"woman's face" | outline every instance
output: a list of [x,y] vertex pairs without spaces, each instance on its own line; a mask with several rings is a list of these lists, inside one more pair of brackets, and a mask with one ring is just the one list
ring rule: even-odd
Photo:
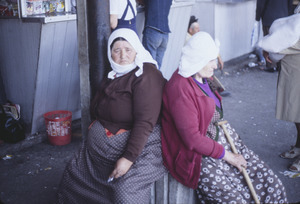
[[190,35],[193,35],[199,32],[200,30],[200,26],[198,22],[195,22],[191,24],[189,31]]
[[195,74],[199,76],[197,77],[204,78],[208,78],[212,76],[213,76],[214,72],[214,69],[217,69],[217,59],[213,60],[211,60],[208,64],[197,73]]
[[111,52],[111,56],[114,62],[120,65],[126,65],[130,64],[134,62],[136,56],[136,52],[132,46],[126,41],[119,41],[121,40],[114,42]]

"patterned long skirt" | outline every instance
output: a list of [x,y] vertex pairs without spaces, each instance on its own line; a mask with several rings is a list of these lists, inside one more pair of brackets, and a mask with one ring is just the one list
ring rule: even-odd
[[123,176],[109,183],[107,181],[110,174],[113,170],[116,162],[121,156],[126,146],[126,143],[130,135],[130,131],[125,132],[108,138],[103,127],[99,122],[95,122],[89,131],[87,140],[83,145],[79,152],[68,164],[65,170],[58,192],[57,203],[70,203],[74,204],[79,203],[99,203],[103,204],[116,203],[129,204],[140,203],[149,203],[150,195],[150,188],[155,181],[164,176],[167,172],[163,164],[161,152],[160,125],[156,125],[147,142],[141,154],[131,167],[129,171]]
[[[199,199],[201,203],[254,203],[251,193],[244,178],[242,173],[236,168],[221,159],[214,159],[210,157],[204,157],[202,160],[202,168],[198,185],[199,185],[196,191]],[[233,128],[227,122],[226,126],[239,154],[243,155],[247,162],[247,172],[249,176],[257,195],[257,196],[261,203],[287,203],[287,199],[285,189],[281,181],[268,166],[268,165],[258,158],[260,157],[246,147]],[[231,147],[226,138],[222,129],[219,127],[217,141],[224,146],[226,150],[231,151]]]

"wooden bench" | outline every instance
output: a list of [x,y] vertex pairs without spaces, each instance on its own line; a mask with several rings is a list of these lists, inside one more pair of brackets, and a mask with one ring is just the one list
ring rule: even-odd
[[169,174],[164,176],[164,177],[157,181],[151,189],[151,195],[150,204],[196,204],[197,199],[196,194],[194,190],[183,185],[176,180]]

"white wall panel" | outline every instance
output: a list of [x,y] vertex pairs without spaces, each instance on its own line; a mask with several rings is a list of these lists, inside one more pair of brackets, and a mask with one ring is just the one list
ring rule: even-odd
[[27,132],[34,133],[45,130],[44,120],[42,116],[45,112],[56,110],[67,110],[72,111],[74,120],[80,118],[80,88],[78,59],[76,20],[44,24],[38,21],[33,22],[23,21],[19,19],[0,19],[0,69],[7,98],[14,103],[20,104],[21,108],[21,115],[25,122],[27,127]]
[[41,25],[36,23],[28,23],[24,24],[20,19],[0,19],[0,69],[3,80],[3,83],[7,99],[21,106],[21,115],[27,125],[29,130],[32,119],[35,84],[37,70],[39,51],[39,46]]
[[200,25],[201,30],[209,33],[214,38],[218,39],[221,43],[220,52],[222,58],[225,61],[241,56],[252,51],[250,41],[251,37],[251,33],[255,19],[255,9],[256,1],[252,0],[250,1],[246,1],[235,3],[225,3],[205,2],[197,1],[192,10],[191,14],[196,16]]
[[169,35],[169,39],[166,51],[163,60],[161,70],[165,78],[169,79],[172,75],[174,71],[178,68],[179,63],[181,54],[181,50],[184,44],[187,32],[187,28],[189,20],[192,7],[194,3],[186,2],[182,3],[173,3],[169,15],[169,24],[171,32]]
[[40,52],[38,76],[36,88],[36,94],[34,106],[34,114],[33,118],[35,122],[33,123],[32,132],[45,129],[43,114],[49,111],[60,110],[70,110],[73,114],[73,119],[79,116],[75,116],[80,109],[80,85],[79,76],[78,59],[77,38],[76,21],[64,21],[66,22],[43,24],[41,39]]
[[215,11],[215,37],[221,41],[221,47],[220,51],[222,58],[226,61],[240,56],[252,51],[250,40],[251,40],[251,34],[255,19],[255,1],[247,1],[243,2],[234,4],[216,4]]

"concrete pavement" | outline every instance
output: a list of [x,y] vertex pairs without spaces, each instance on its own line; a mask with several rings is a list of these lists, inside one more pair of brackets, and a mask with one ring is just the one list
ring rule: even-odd
[[228,120],[232,126],[242,138],[245,144],[257,154],[272,168],[285,185],[289,202],[294,203],[300,202],[300,178],[290,178],[280,173],[286,171],[293,160],[283,159],[278,156],[281,153],[290,149],[290,146],[295,144],[296,140],[296,129],[293,123],[275,119],[276,92],[278,72],[271,73],[263,71],[258,67],[248,68],[247,64],[255,59],[249,59],[247,55],[237,60],[231,61],[232,65],[228,67],[229,76],[219,78],[231,93],[230,97],[223,98],[224,118]]

